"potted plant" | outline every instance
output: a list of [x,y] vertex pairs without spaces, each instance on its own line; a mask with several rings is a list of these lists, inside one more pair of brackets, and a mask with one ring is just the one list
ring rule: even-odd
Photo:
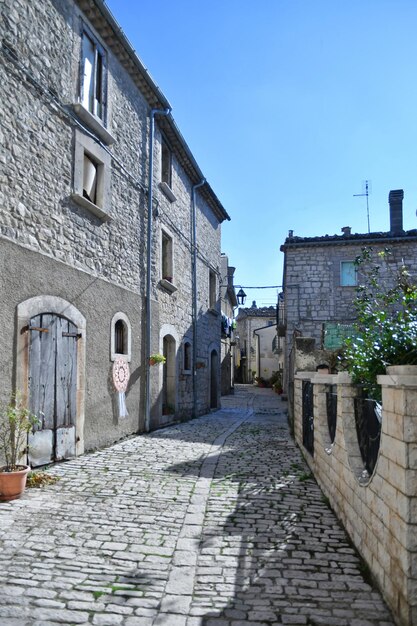
[[166,361],[166,357],[158,353],[156,353],[149,356],[149,364],[152,366],[156,365],[160,363],[165,363]]
[[25,488],[27,475],[30,469],[29,466],[20,464],[21,458],[27,449],[27,437],[31,429],[39,423],[38,418],[29,412],[18,396],[14,396],[9,404],[2,408],[0,414],[0,449],[5,460],[6,464],[0,468],[0,501],[10,500],[18,498],[23,492]]

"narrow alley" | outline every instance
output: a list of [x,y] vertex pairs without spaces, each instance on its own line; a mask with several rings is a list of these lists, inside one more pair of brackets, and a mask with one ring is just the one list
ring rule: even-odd
[[0,504],[0,624],[10,626],[50,626],[58,624],[92,624],[98,626],[260,626],[277,624],[343,626],[393,626],[393,621],[378,592],[371,585],[366,570],[318,488],[289,433],[284,403],[272,390],[240,385],[233,396],[223,398],[223,408],[206,416],[147,435],[125,439],[112,447],[51,467],[49,472],[61,478],[55,485],[27,490],[20,500]]

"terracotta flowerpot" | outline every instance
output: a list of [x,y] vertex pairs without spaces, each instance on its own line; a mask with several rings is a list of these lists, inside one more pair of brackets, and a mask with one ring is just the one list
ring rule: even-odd
[[26,485],[27,475],[30,470],[30,466],[17,466],[21,469],[11,472],[6,472],[4,467],[0,468],[0,501],[7,501],[19,498],[25,490]]

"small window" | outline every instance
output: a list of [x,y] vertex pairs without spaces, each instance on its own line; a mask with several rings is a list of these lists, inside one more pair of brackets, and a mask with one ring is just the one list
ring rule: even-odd
[[123,355],[127,353],[127,330],[125,322],[121,319],[118,319],[115,324],[114,328],[115,340],[115,352],[118,354],[123,354]]
[[183,346],[183,367],[184,371],[190,371],[191,369],[191,363],[192,359],[191,350],[191,343],[187,341],[186,341]]
[[173,245],[172,238],[164,231],[162,231],[161,254],[161,266],[162,278],[171,282],[173,281]]
[[87,198],[91,202],[97,205],[99,204],[97,197],[97,184],[99,172],[99,165],[91,156],[84,152],[83,179],[83,197]]
[[110,188],[110,166],[111,160],[109,154],[91,138],[76,129],[75,134],[74,177],[74,192],[72,196],[76,202],[96,215],[104,221],[110,218],[108,211]]
[[81,90],[81,102],[88,111],[102,120],[104,120],[105,114],[105,98],[106,76],[106,55],[104,50],[90,32],[84,29],[82,36],[82,47],[81,78],[80,82]]
[[111,343],[110,347],[111,355],[111,361],[113,361],[119,356],[123,356],[129,363],[131,360],[131,326],[128,318],[123,312],[118,312],[113,317],[111,323]]
[[209,273],[209,308],[211,309],[215,309],[216,307],[217,300],[216,293],[216,275],[214,271],[210,270]]
[[170,149],[168,145],[164,139],[162,139],[161,150],[162,151],[161,158],[161,181],[165,183],[170,187],[172,186],[172,154]]
[[354,261],[342,261],[340,268],[340,282],[341,286],[357,286],[357,269]]

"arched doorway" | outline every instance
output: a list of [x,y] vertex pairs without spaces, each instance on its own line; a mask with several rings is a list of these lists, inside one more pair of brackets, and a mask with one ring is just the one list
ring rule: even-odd
[[219,372],[218,353],[216,350],[212,350],[210,356],[210,408],[213,409],[218,408],[218,386]]
[[176,406],[176,348],[175,339],[170,335],[165,335],[163,339],[163,354],[166,360],[163,366],[162,404],[162,411],[163,415],[171,415],[175,414]]
[[34,467],[56,460],[69,458],[84,453],[85,360],[85,341],[86,319],[71,303],[57,296],[41,295],[29,299],[17,305],[16,380],[16,388],[21,394],[23,400],[28,406],[42,421],[39,429],[29,435],[30,453],[30,462]]

